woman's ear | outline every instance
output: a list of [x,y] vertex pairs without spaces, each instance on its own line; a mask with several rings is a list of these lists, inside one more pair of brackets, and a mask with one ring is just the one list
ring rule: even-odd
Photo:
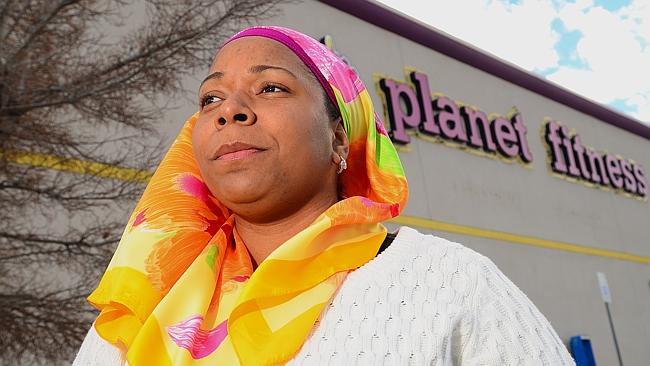
[[340,157],[347,159],[349,152],[349,142],[347,134],[345,130],[343,122],[340,116],[332,122],[335,123],[334,134],[334,138],[332,146],[333,150],[333,162],[338,165],[340,162]]

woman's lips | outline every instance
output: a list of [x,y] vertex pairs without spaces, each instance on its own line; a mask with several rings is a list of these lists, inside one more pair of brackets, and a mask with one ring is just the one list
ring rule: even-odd
[[252,155],[263,151],[263,150],[252,148],[249,149],[241,150],[221,155],[216,159],[219,160],[237,160],[246,158]]
[[220,146],[214,153],[211,160],[234,160],[243,159],[251,156],[251,155],[267,150],[257,146],[242,142],[238,141],[227,143]]

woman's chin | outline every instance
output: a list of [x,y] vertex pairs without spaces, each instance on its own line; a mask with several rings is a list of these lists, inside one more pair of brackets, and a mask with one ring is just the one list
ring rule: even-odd
[[266,195],[264,187],[259,181],[251,181],[247,182],[241,182],[237,184],[228,184],[220,188],[221,194],[218,195],[218,199],[227,206],[234,205],[245,205],[258,202],[264,199]]

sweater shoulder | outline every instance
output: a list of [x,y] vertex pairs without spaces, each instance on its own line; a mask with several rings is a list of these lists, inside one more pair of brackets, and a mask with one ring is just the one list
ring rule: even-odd
[[488,258],[463,245],[437,236],[424,234],[409,227],[401,227],[395,238],[389,247],[376,257],[349,275],[346,286],[365,287],[371,285],[379,287],[388,286],[397,286],[406,290],[420,286],[428,289],[429,301],[438,302],[452,300],[440,295],[446,294],[452,297],[455,305],[463,307],[468,306],[480,285],[480,280],[486,269],[494,266]]
[[550,323],[525,294],[489,258],[461,244],[436,236],[423,234],[411,228],[401,227],[396,240],[402,238],[404,246],[401,262],[407,262],[413,258],[422,257],[434,267],[440,277],[448,279],[441,282],[443,286],[450,285],[457,296],[466,296],[461,314],[461,349],[457,354],[458,360],[464,360],[471,364],[482,363],[489,359],[488,364],[514,364],[573,365],[573,361]]
[[[401,265],[418,260],[435,264],[441,264],[446,263],[446,266],[436,266],[437,270],[442,272],[464,270],[465,274],[483,272],[496,266],[490,259],[468,247],[460,243],[454,242],[444,238],[429,234],[424,234],[412,228],[404,226],[399,229],[399,231],[392,244],[386,251],[378,256],[375,260],[382,262],[382,265]],[[451,262],[455,264],[450,266]]]

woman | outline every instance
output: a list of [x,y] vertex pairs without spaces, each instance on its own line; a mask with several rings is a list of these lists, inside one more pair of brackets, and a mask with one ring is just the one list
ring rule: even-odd
[[200,111],[189,119],[156,172],[135,209],[109,267],[89,301],[101,311],[79,352],[75,365],[251,365],[296,364],[366,365],[535,364],[557,365],[574,363],[550,325],[534,306],[489,260],[462,246],[404,227],[391,236],[380,222],[399,215],[407,199],[407,184],[397,155],[372,105],[371,98],[356,73],[317,41],[292,30],[276,27],[253,27],[238,33],[221,48],[199,90]]

